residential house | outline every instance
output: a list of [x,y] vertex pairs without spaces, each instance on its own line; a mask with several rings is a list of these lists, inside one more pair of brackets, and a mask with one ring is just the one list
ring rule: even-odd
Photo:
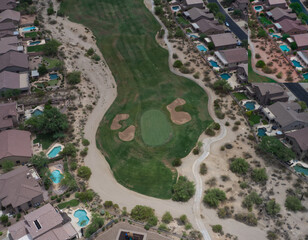
[[0,12],[10,9],[14,9],[17,5],[16,0],[1,0],[0,3]]
[[4,54],[0,55],[0,72],[3,71],[18,72],[16,73],[23,72],[28,72],[29,66],[28,55],[23,53],[20,53],[15,51],[11,51]]
[[20,130],[16,130],[12,129],[13,130],[5,130],[1,132],[0,133],[0,164],[5,160],[9,160],[17,164],[27,163],[32,156],[32,150],[31,133],[27,131]]
[[24,240],[28,239],[35,240],[67,240],[74,239],[78,238],[78,234],[72,225],[69,221],[67,217],[65,219],[61,214],[58,209],[55,208],[49,203],[24,216],[24,219],[14,224],[8,228],[8,235],[10,240]]
[[0,55],[6,53],[10,51],[16,51],[23,52],[23,47],[21,41],[16,37],[18,36],[12,36],[8,37],[0,38]]
[[32,207],[38,206],[40,204],[44,201],[43,194],[43,189],[40,184],[41,180],[37,172],[33,168],[29,168],[25,166],[20,166],[7,173],[0,175],[0,206],[5,209],[6,212],[13,212],[17,213],[19,212],[26,211]]
[[299,51],[297,52],[298,60],[299,60],[301,65],[305,68],[308,68],[308,50],[302,50],[304,51]]
[[237,72],[237,81],[240,83],[248,83],[248,64],[246,63],[247,64],[242,64],[238,65]]
[[305,34],[301,34],[293,35],[292,37],[297,45],[298,49],[298,50],[302,50],[307,49],[308,51],[308,33],[303,33]]
[[5,71],[1,72],[0,73],[0,94],[5,91],[10,90],[16,89],[22,91],[20,92],[25,92],[29,90],[29,77],[28,73],[17,73]]
[[215,50],[220,50],[234,48],[237,46],[237,41],[233,36],[231,33],[222,33],[220,34],[215,34],[210,36],[210,38],[212,41],[215,47]]
[[235,9],[241,10],[243,12],[247,12],[248,10],[248,5],[249,1],[247,0],[234,0],[236,1],[232,3],[232,7]]
[[[18,124],[19,116],[17,110],[17,103],[15,102],[10,103],[0,104],[0,131],[1,131],[13,128],[17,126]],[[2,146],[2,141],[1,144]]]
[[296,153],[297,158],[300,160],[308,160],[308,127],[295,131],[286,133],[285,136],[286,141],[292,146],[292,150]]
[[271,10],[266,12],[267,16],[275,22],[281,21],[285,19],[293,20],[293,21],[297,19],[297,17],[296,13],[292,13],[292,10],[290,9],[284,9],[277,7]]
[[19,12],[12,10],[6,10],[0,13],[0,23],[11,22],[13,22],[13,24],[18,25],[19,25],[20,19],[21,17],[20,12]]
[[299,34],[307,33],[307,29],[303,24],[302,26],[300,21],[293,21],[289,19],[285,19],[283,20],[278,22],[274,24],[277,29],[278,30],[284,34],[294,35]]
[[257,100],[259,104],[265,106],[279,101],[280,102],[287,102],[289,98],[285,91],[279,84],[275,83],[253,83],[252,82],[251,87],[247,87],[248,91],[253,98]]
[[16,31],[17,27],[13,22],[2,22],[4,23],[0,23],[0,32],[5,31]]
[[214,16],[213,13],[207,12],[204,10],[195,7],[190,9],[189,10],[184,12],[184,16],[192,22],[194,22],[198,21],[202,19],[210,20],[214,20]]
[[238,65],[248,63],[248,56],[247,52],[245,48],[235,48],[233,49],[223,50],[219,51],[215,51],[214,55],[218,61],[218,63],[222,68],[229,69],[237,69]]
[[205,34],[208,35],[223,33],[224,31],[224,30],[223,26],[216,24],[213,22],[209,21],[205,19],[202,19],[194,23],[192,23],[192,26],[195,30]]
[[262,111],[267,119],[271,122],[275,123],[277,127],[278,127],[283,131],[289,131],[303,128],[308,127],[308,112],[301,112],[301,108],[299,104],[295,102],[290,103],[288,102],[277,102],[262,110]]
[[0,38],[14,36],[18,36],[19,34],[19,32],[17,31],[10,30],[6,31],[0,31]]
[[203,0],[184,0],[184,2],[182,6],[185,9],[189,9],[194,7],[202,9],[203,7],[204,9],[204,4]]
[[287,8],[287,5],[286,0],[267,0],[267,5],[268,3],[269,8],[277,8],[275,7],[283,8],[283,9]]

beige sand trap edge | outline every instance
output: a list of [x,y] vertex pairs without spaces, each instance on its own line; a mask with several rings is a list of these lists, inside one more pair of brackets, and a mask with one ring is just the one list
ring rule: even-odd
[[135,132],[136,128],[134,125],[131,125],[128,127],[123,131],[118,133],[119,138],[123,141],[131,141],[133,140],[135,136]]
[[129,114],[117,114],[113,120],[111,126],[110,125],[111,130],[117,130],[121,128],[122,126],[119,122],[123,120],[127,120],[129,118]]
[[189,113],[181,111],[182,112],[178,112],[174,109],[178,106],[184,105],[186,102],[185,100],[181,98],[178,98],[171,103],[172,104],[167,105],[167,109],[170,113],[172,122],[178,125],[181,125],[186,123],[190,121],[191,121],[191,116]]

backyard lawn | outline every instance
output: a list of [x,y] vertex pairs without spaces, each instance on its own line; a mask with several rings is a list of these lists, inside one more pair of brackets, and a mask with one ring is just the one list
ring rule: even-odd
[[53,58],[51,58],[43,57],[43,61],[45,64],[47,68],[48,69],[52,69],[57,67],[61,67],[63,64],[63,62],[57,59]]
[[245,93],[241,92],[234,92],[233,94],[235,98],[239,101],[246,99],[248,99],[248,98]]
[[27,52],[42,52],[44,48],[44,45],[34,45],[36,46],[31,46],[27,47]]
[[28,38],[33,38],[37,37],[37,32],[27,32],[29,33],[25,33],[25,37]]
[[58,84],[58,80],[56,79],[48,81],[48,85],[51,86],[56,86]]
[[272,24],[272,21],[271,21],[265,17],[264,16],[262,16],[260,17],[259,18],[260,21],[265,27]]
[[[186,156],[196,144],[199,137],[212,121],[207,108],[208,98],[203,89],[193,82],[189,80],[175,75],[170,72],[168,64],[168,51],[160,47],[155,40],[156,33],[160,30],[160,26],[151,13],[146,9],[143,0],[132,0],[128,1],[112,0],[99,1],[95,0],[67,0],[62,2],[62,8],[72,21],[80,22],[91,29],[96,37],[98,46],[101,50],[116,80],[118,93],[116,100],[106,113],[97,132],[97,145],[107,159],[117,181],[124,186],[137,192],[158,198],[169,199],[172,194],[172,186],[177,178],[177,171],[170,165],[174,159]],[[185,99],[187,103],[176,110],[188,112],[193,117],[191,121],[183,125],[175,125],[170,120],[170,114],[165,107],[179,97]],[[135,137],[131,142],[124,142],[119,139],[118,133],[133,124],[136,128]],[[129,113],[129,118],[121,122],[122,126],[119,130],[111,130],[110,126],[115,116],[122,113]],[[153,114],[154,109],[159,116]],[[166,133],[168,133],[168,138],[166,141]]]
[[260,121],[261,117],[259,115],[252,113],[249,117],[249,122],[252,126],[256,124],[260,123]]
[[253,69],[251,65],[251,52],[252,51],[248,50],[248,78],[249,82],[276,82],[272,79],[264,76],[262,76],[253,71]]
[[178,16],[180,17],[177,17],[177,20],[180,24],[185,26],[190,24],[190,22],[182,16]]
[[35,141],[34,139],[33,143],[38,143],[42,144],[43,151],[44,150],[45,150],[49,148],[54,141],[54,139],[49,136],[41,135],[37,135]]

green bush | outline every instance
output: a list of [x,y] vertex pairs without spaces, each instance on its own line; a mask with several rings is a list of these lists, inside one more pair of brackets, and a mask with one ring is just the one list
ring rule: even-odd
[[275,240],[279,238],[278,237],[276,233],[271,231],[267,231],[267,239],[271,240]]
[[212,231],[216,233],[222,233],[222,226],[218,224],[219,225],[213,225],[212,227]]
[[254,181],[258,183],[265,183],[267,181],[268,177],[266,173],[266,172],[265,168],[260,168],[258,169],[254,169],[251,176]]
[[82,166],[78,169],[77,173],[77,177],[78,176],[87,180],[89,180],[90,177],[92,173],[90,168],[86,166]]
[[183,223],[181,224],[186,224],[188,220],[186,215],[184,214],[180,216],[180,221]]
[[72,200],[58,204],[58,206],[56,206],[60,209],[63,209],[69,207],[74,207],[78,206],[80,202],[79,201],[78,199],[72,199]]
[[97,62],[101,60],[100,56],[98,54],[94,54],[92,57],[93,60]]
[[85,237],[88,238],[100,228],[102,227],[104,223],[104,219],[102,218],[97,214],[93,214],[92,217],[91,223],[86,229],[85,233]]
[[209,136],[215,136],[215,132],[212,128],[208,127],[205,131],[205,135],[206,134]]
[[232,213],[229,207],[228,206],[224,206],[226,207],[220,208],[218,209],[217,213],[219,218],[224,218],[222,219],[226,218],[230,218],[232,215]]
[[168,231],[169,230],[166,224],[163,223],[159,225],[158,230],[163,231]]
[[252,208],[254,204],[258,206],[263,202],[262,198],[255,192],[251,192],[250,194],[245,197],[242,203],[243,207],[247,208],[250,211],[252,211]]
[[62,151],[61,150],[60,155],[65,156],[76,157],[76,154],[77,150],[75,146],[71,143],[67,143],[69,144],[66,144]]
[[46,42],[46,44],[42,45],[43,47],[43,51],[45,55],[50,56],[56,56],[58,52],[58,48],[61,44],[61,43],[54,39],[51,40]]
[[47,10],[47,15],[49,15],[49,16],[54,14],[55,12],[53,8],[51,7],[50,6]]
[[302,206],[300,199],[295,196],[287,196],[285,203],[285,208],[286,206],[287,210],[295,212],[304,210],[305,209],[304,206]]
[[105,201],[104,206],[105,208],[109,208],[113,206],[113,202],[111,201]]
[[85,146],[89,146],[90,143],[89,140],[88,140],[84,138],[82,140],[82,145]]
[[48,70],[45,64],[43,64],[39,66],[38,71],[40,76],[42,76],[48,73]]
[[165,212],[163,216],[162,217],[162,222],[168,224],[172,221],[173,221],[173,218],[170,212]]
[[88,54],[86,55],[92,56],[94,53],[95,52],[93,48],[89,48],[86,53]]
[[241,158],[237,158],[233,160],[230,164],[230,170],[234,173],[240,174],[241,175],[246,174],[249,168],[249,164],[245,159]]
[[180,176],[177,182],[177,183],[174,184],[172,188],[172,200],[175,201],[187,202],[194,194],[195,192],[195,186],[193,182],[189,181],[186,177],[182,176]]
[[255,217],[254,213],[242,213],[238,214],[235,214],[235,220],[239,221],[240,222],[244,223],[249,226],[256,226],[258,222],[257,218]]
[[81,72],[77,71],[72,71],[74,72],[68,73],[67,78],[68,83],[72,85],[74,85],[80,83],[81,79]]
[[202,163],[200,166],[200,173],[201,175],[205,175],[207,172],[207,167],[205,163]]
[[177,158],[172,161],[172,166],[177,167],[181,166],[182,162],[183,161],[179,158]]
[[80,156],[85,157],[88,153],[88,147],[86,147],[80,152]]
[[0,222],[3,224],[7,224],[8,222],[8,216],[6,215],[2,215],[0,218]]
[[217,208],[222,201],[226,200],[226,196],[225,192],[217,188],[212,188],[214,189],[209,189],[206,193],[203,199],[204,203],[205,203],[209,206],[215,208]]
[[245,182],[241,182],[240,185],[241,188],[244,189],[248,187],[248,184]]
[[2,168],[5,173],[9,172],[9,171],[13,170],[13,169],[15,165],[15,163],[9,160],[4,160],[2,163]]
[[173,65],[173,67],[177,68],[181,68],[183,65],[183,64],[180,60],[176,60]]
[[74,196],[80,200],[80,201],[84,203],[89,202],[91,202],[93,200],[94,196],[94,192],[91,190],[86,190],[86,191],[74,194],[76,195]]
[[155,210],[149,207],[140,205],[136,205],[132,210],[131,213],[131,217],[136,221],[140,221],[144,222],[148,221],[153,217],[155,216],[154,211]]
[[266,65],[264,61],[263,60],[259,60],[258,62],[257,60],[256,67],[258,68],[262,68]]
[[276,216],[280,211],[280,205],[277,203],[276,202],[273,198],[272,200],[269,200],[266,204],[266,211],[268,215],[272,216]]

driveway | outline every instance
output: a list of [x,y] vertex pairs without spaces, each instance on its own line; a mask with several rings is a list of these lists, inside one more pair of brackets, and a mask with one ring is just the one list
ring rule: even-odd
[[305,102],[308,106],[308,92],[298,83],[285,83],[284,85],[300,100]]

